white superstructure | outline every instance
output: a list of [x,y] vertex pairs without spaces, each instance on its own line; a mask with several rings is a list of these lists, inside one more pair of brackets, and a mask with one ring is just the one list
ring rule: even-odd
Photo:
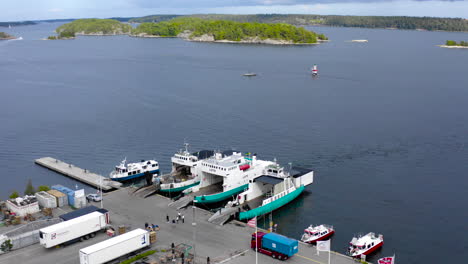
[[131,163],[127,163],[125,158],[110,174],[110,179],[117,181],[123,181],[141,177],[145,175],[145,173],[150,173],[153,177],[157,177],[159,170],[159,165],[157,161],[153,160],[141,160],[141,162]]

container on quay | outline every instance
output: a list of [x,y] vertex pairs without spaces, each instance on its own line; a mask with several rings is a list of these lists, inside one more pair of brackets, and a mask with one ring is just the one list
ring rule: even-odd
[[71,189],[61,185],[55,185],[51,186],[51,189],[59,191],[67,195],[68,200],[68,204],[71,206],[75,206],[75,191]]
[[275,233],[270,233],[258,232],[252,234],[251,243],[251,248],[257,248],[259,252],[281,260],[285,260],[291,257],[298,252],[298,241]]
[[57,201],[56,197],[44,191],[42,191],[35,194],[35,196],[40,206],[44,208],[56,208],[57,206]]
[[80,250],[79,253],[80,260],[80,264],[99,264],[104,263],[128,254],[142,249],[150,246],[149,232],[145,230],[141,229],[136,229],[126,233],[87,247]]
[[40,240],[40,244],[47,248],[48,248],[77,240],[84,240],[95,236],[96,232],[104,229],[109,223],[109,214],[96,211],[82,216],[47,227],[40,230],[39,234]]
[[63,193],[59,191],[55,190],[50,190],[46,192],[56,197],[57,203],[57,207],[61,207],[68,204],[68,196]]
[[74,193],[74,202],[73,206],[76,208],[82,208],[86,206],[87,202],[85,194],[84,189],[80,189],[82,190],[76,190]]

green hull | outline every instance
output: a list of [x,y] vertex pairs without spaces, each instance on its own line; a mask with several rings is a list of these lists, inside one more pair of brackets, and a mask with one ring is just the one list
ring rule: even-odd
[[296,198],[302,193],[305,188],[302,184],[301,186],[291,193],[276,200],[267,204],[245,212],[241,212],[239,215],[239,220],[250,219],[254,218],[256,216],[260,216],[264,214],[268,213],[281,207],[290,202]]
[[162,189],[158,190],[161,192],[167,193],[172,192],[178,192],[183,191],[187,189],[197,185],[200,184],[200,181],[194,183],[189,185],[176,188]]
[[227,199],[244,191],[248,188],[248,184],[246,184],[239,187],[230,190],[225,192],[218,193],[211,195],[196,196],[194,200],[195,203],[205,204],[219,202]]

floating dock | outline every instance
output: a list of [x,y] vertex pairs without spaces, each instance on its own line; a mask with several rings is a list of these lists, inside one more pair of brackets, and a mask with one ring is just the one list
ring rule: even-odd
[[102,182],[102,190],[107,191],[121,187],[122,183],[110,180],[110,179],[100,175],[93,173],[88,170],[77,167],[71,164],[66,163],[60,160],[50,157],[44,157],[35,160],[35,163],[49,169],[82,182],[95,187],[99,188],[100,183]]

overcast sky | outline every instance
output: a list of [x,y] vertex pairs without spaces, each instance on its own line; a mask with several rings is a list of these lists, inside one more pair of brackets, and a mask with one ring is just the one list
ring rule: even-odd
[[386,15],[452,17],[468,18],[468,0],[450,1],[436,1],[418,0],[414,1],[402,0],[0,0],[0,21],[11,21],[45,19],[75,18],[96,17],[101,18],[118,16],[123,17],[142,16],[156,14],[193,14],[197,13],[242,14],[263,14],[267,13],[298,14],[313,14],[362,15]]

